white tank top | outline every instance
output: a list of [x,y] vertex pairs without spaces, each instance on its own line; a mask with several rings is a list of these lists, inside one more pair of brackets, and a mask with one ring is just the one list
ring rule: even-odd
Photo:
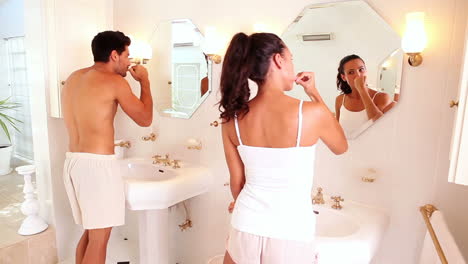
[[[340,115],[339,122],[343,129],[345,133],[347,139],[351,139],[354,138],[364,131],[373,121],[369,119],[367,114],[366,109],[359,111],[351,111],[346,108],[344,104],[346,95],[344,95],[342,104],[340,110]],[[372,102],[375,97],[379,92],[378,92],[373,95]]]
[[302,108],[303,100],[299,105],[297,142],[295,147],[279,148],[258,147],[243,145],[240,134],[237,118],[235,116],[235,126],[240,145],[237,148],[244,165],[246,182],[237,199],[232,216],[231,223],[234,228],[240,231],[260,236],[280,239],[302,241],[310,241],[314,239],[315,229],[315,216],[312,209],[311,194],[314,172],[315,150],[317,146],[300,147],[302,124]]

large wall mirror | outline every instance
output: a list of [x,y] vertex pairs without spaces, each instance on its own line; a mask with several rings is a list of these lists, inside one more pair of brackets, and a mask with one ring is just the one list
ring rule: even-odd
[[211,61],[208,60],[202,49],[204,42],[204,37],[191,20],[187,19],[178,19],[159,23],[151,39],[151,44],[153,52],[153,59],[149,60],[148,65],[153,96],[155,107],[161,116],[165,116],[189,119],[193,114],[205,100],[211,91]]
[[[296,72],[305,71],[314,71],[316,76],[316,85],[326,104],[337,117],[342,125],[348,139],[353,139],[359,136],[379,118],[393,107],[399,99],[403,58],[403,52],[400,48],[401,44],[400,36],[364,1],[346,1],[342,2],[309,5],[302,11],[284,33],[282,38],[293,54],[293,60]],[[358,55],[364,63],[346,63],[344,67],[347,71],[341,80],[353,82],[353,76],[366,74],[366,89],[351,89],[354,94],[346,94],[337,88],[338,68],[341,60],[345,57],[353,54]],[[365,104],[365,98],[356,95],[357,90],[367,92],[371,101],[378,109],[378,115],[370,116]],[[310,100],[300,85],[295,87],[288,94],[299,99]]]

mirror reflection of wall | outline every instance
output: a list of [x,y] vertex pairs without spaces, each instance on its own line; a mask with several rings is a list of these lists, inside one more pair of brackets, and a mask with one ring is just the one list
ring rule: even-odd
[[210,78],[211,74],[211,63],[207,58],[202,49],[204,38],[196,26],[188,18],[161,22],[152,37],[153,57],[148,66],[151,69],[150,80],[152,82],[155,106],[159,113],[164,116],[183,118],[190,118],[211,92]]
[[402,64],[404,54],[401,49],[397,49],[388,57],[380,64],[379,68],[377,83],[377,87],[379,91],[387,93],[393,95],[393,99],[396,103],[399,98],[401,80]]
[[[336,88],[339,61],[348,55],[355,54],[362,58],[365,63],[367,77],[366,81],[369,95],[375,102],[379,100],[378,97],[383,97],[388,105],[379,110],[384,113],[393,107],[399,96],[403,58],[403,53],[400,48],[401,40],[399,36],[372,8],[362,1],[347,1],[343,2],[309,5],[302,11],[284,33],[282,38],[293,54],[295,68],[296,72],[307,71],[313,71],[316,75],[316,85],[326,104],[332,112],[336,112],[335,106],[338,97],[342,92]],[[345,129],[348,139],[355,138],[372,125],[375,120],[366,115],[366,109],[362,101],[352,99],[343,105],[355,116],[359,111],[364,118],[356,118],[356,123],[350,130]],[[296,86],[287,94],[303,100],[310,100],[301,87]],[[352,103],[356,105],[351,107],[346,107]],[[347,99],[351,95],[346,95],[343,99]],[[375,91],[380,92],[375,97]]]

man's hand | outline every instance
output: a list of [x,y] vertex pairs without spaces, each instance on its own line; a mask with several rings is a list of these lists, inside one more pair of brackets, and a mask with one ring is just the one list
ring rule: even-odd
[[140,65],[136,65],[129,68],[129,71],[134,79],[139,82],[146,81],[148,81],[148,73],[146,68]]

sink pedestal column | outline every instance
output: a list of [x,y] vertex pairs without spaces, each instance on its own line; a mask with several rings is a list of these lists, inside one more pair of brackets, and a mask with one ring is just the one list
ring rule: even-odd
[[152,210],[144,210],[139,212],[139,246],[140,264],[169,264],[169,230],[168,208],[164,209]]

